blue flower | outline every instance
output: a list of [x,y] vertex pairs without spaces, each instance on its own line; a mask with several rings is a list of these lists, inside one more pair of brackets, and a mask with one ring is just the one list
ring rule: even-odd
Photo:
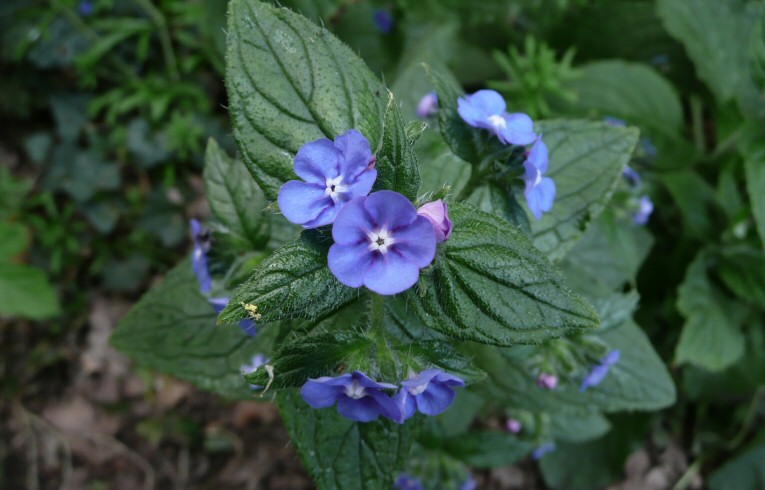
[[458,99],[458,111],[463,120],[471,126],[488,130],[498,137],[504,144],[525,145],[533,143],[537,138],[533,128],[533,121],[528,115],[521,113],[506,113],[506,102],[498,92],[491,90],[480,90],[472,94]]
[[534,460],[538,460],[546,454],[550,453],[556,450],[557,448],[556,444],[552,442],[548,442],[538,447],[532,452],[532,456]]
[[648,220],[654,209],[654,205],[648,196],[642,196],[638,203],[638,208],[637,212],[633,216],[633,223],[637,225],[643,225],[647,224]]
[[393,399],[381,390],[386,389],[396,389],[395,385],[376,382],[360,371],[355,371],[350,374],[346,374],[336,377],[323,377],[316,379],[310,379],[302,386],[301,393],[304,400],[313,408],[327,408],[337,404],[339,413],[349,419],[360,422],[369,422],[377,419],[380,415],[397,421],[400,417],[400,412]]
[[456,395],[453,386],[465,386],[464,381],[460,378],[437,369],[428,369],[402,382],[402,388],[395,397],[396,403],[401,411],[400,423],[412,417],[417,410],[424,414],[432,416],[440,414],[451,405]]
[[541,220],[543,213],[551,210],[555,198],[556,188],[554,181],[548,177],[542,177],[547,170],[549,162],[549,153],[546,145],[542,140],[540,136],[534,144],[524,164],[525,173],[524,178],[526,186],[525,189],[525,194],[528,206],[537,220]]
[[349,202],[337,215],[332,231],[335,243],[331,246],[328,256],[329,269],[341,283],[354,288],[365,286],[378,294],[392,295],[410,288],[418,281],[420,269],[428,266],[435,259],[436,241],[434,230],[428,218],[418,215],[414,206],[404,195],[391,191],[380,191],[365,197],[359,197]]
[[307,143],[300,148],[295,158],[295,172],[303,181],[291,180],[282,186],[278,198],[279,207],[286,218],[293,223],[300,224],[305,228],[314,228],[333,223],[337,214],[344,205],[353,198],[367,195],[371,190],[377,176],[377,170],[373,168],[373,157],[368,140],[357,130],[350,130],[335,139],[334,143],[326,138]]
[[394,25],[394,19],[392,14],[389,10],[385,9],[377,9],[373,15],[374,21],[377,26],[382,33],[386,34],[390,33],[393,29]]
[[623,176],[634,186],[638,186],[642,184],[642,180],[639,174],[633,169],[629,166],[625,166],[623,172]]
[[209,231],[203,228],[197,219],[192,219],[190,222],[194,244],[192,255],[192,267],[200,286],[200,292],[205,293],[209,293],[212,286],[212,280],[209,271],[207,257],[206,253],[209,249]]
[[81,16],[87,17],[93,14],[94,8],[93,2],[89,0],[84,0],[79,3],[78,7],[78,11]]
[[592,368],[581,384],[579,392],[585,392],[589,387],[595,386],[601,383],[609,372],[610,368],[618,362],[620,358],[620,351],[616,349],[609,352],[603,360],[599,364]]
[[[268,363],[270,359],[265,357],[263,354],[258,353],[252,357],[250,363],[241,365],[241,370],[242,374],[249,374],[254,372],[260,367]],[[254,384],[250,384],[250,388],[257,389],[263,388],[261,386]]]
[[394,489],[399,490],[424,490],[422,483],[416,478],[410,475],[402,473],[397,479],[395,484]]
[[416,111],[417,116],[424,119],[434,115],[437,113],[439,108],[438,103],[438,97],[436,92],[430,92],[423,96],[419,102]]
[[611,116],[606,116],[603,120],[605,123],[611,125],[611,126],[624,127],[627,125],[625,121],[621,119]]
[[477,484],[473,477],[468,475],[468,479],[460,486],[459,490],[474,490],[477,488]]

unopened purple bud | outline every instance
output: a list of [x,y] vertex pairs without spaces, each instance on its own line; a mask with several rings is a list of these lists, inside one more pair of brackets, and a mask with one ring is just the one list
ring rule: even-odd
[[512,419],[508,419],[506,423],[506,427],[508,431],[514,434],[519,434],[522,429],[522,425],[520,421],[510,418]]
[[541,387],[546,389],[553,390],[557,387],[558,381],[557,376],[551,374],[545,373],[541,373],[537,381],[537,385]]
[[394,25],[394,19],[392,14],[389,10],[383,9],[379,9],[374,12],[374,21],[377,26],[382,33],[386,34],[390,33],[393,29]]
[[434,115],[438,112],[438,97],[436,92],[430,92],[422,97],[418,104],[416,112],[417,116],[424,119]]
[[436,238],[436,243],[440,243],[448,239],[452,233],[453,225],[448,216],[448,205],[440,199],[422,205],[417,211],[420,216],[424,216],[431,222]]

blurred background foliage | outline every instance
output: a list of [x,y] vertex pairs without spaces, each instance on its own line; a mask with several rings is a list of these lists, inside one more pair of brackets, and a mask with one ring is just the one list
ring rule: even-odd
[[[639,173],[656,209],[648,226],[654,242],[635,281],[642,298],[635,316],[672,370],[680,390],[679,403],[661,414],[611,422],[620,429],[582,447],[564,448],[541,468],[548,485],[558,488],[592,488],[620,477],[625,456],[637,447],[679,445],[691,462],[681,480],[686,488],[701,473],[713,488],[754,488],[764,480],[762,419],[765,414],[765,199],[765,152],[763,127],[765,76],[765,32],[761,2],[736,0],[486,0],[284,0],[278,1],[329,29],[358,52],[395,93],[405,119],[414,119],[417,101],[432,88],[420,64],[451,72],[468,92],[489,86],[503,93],[513,109],[539,117],[618,118],[640,128],[643,139],[631,165]],[[94,293],[136,300],[156,276],[177,263],[188,249],[187,219],[209,214],[203,197],[202,164],[206,139],[213,137],[230,154],[234,153],[223,84],[226,2],[222,0],[4,0],[0,7],[0,177],[0,345],[4,359],[2,386],[3,397],[38,406],[40,397],[61,393],[77,372],[73,362],[90,329],[88,315]],[[141,433],[153,442],[177,431],[202,437],[187,419],[142,424]],[[433,161],[454,173],[462,163],[433,154]],[[629,195],[615,198],[616,213],[629,213]],[[598,467],[583,466],[590,454],[603,454]],[[426,154],[431,141],[424,137],[419,144]]]

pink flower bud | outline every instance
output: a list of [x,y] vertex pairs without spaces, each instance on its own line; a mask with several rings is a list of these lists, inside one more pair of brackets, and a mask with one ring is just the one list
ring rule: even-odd
[[448,239],[451,234],[453,225],[448,216],[448,205],[440,199],[422,205],[418,210],[418,214],[427,218],[431,222],[436,238],[436,243],[440,243]]
[[438,112],[438,97],[435,92],[431,92],[422,97],[422,98],[419,102],[416,110],[417,116],[424,119],[434,115]]
[[556,388],[558,383],[558,378],[554,375],[549,374],[545,373],[541,373],[537,381],[538,386],[547,389],[552,390]]
[[521,430],[522,426],[521,422],[515,419],[508,419],[506,423],[506,427],[508,431],[514,434],[518,434]]

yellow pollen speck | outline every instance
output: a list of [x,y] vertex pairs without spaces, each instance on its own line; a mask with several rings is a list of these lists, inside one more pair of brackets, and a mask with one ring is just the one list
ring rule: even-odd
[[240,304],[249,314],[255,321],[260,321],[260,320],[262,316],[259,312],[258,314],[258,309],[257,305],[255,305],[248,303],[240,302]]

